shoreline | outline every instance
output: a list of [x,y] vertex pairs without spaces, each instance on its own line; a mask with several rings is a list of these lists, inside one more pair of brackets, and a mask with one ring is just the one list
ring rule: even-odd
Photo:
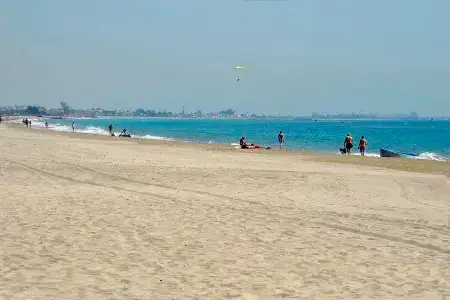
[[[127,142],[145,145],[161,145],[192,148],[212,151],[239,152],[250,153],[256,155],[262,154],[267,155],[293,156],[318,162],[347,165],[356,165],[386,169],[391,169],[401,171],[442,175],[450,179],[450,161],[443,161],[422,159],[396,158],[387,158],[353,155],[343,155],[330,152],[310,151],[295,149],[281,149],[276,148],[268,149],[240,149],[230,144],[192,142],[190,141],[149,139],[135,138],[119,138],[118,136],[112,137],[108,135],[60,131],[42,128],[32,128],[31,129],[43,134],[55,135],[93,140],[102,140]],[[31,130],[21,124],[5,123],[4,125],[16,130],[22,130],[26,131]]]
[[[132,139],[137,139],[160,140],[202,144],[230,145],[238,148],[238,139],[218,142],[208,139],[199,140],[189,136],[185,137],[172,137],[164,135],[155,135],[144,132],[141,134],[132,134]],[[420,152],[416,152],[416,157],[410,157],[411,159],[424,160],[429,160],[445,162],[450,162],[450,153],[442,153],[424,149]],[[79,133],[110,136],[107,130],[102,126],[91,124],[85,124],[79,129],[74,130]],[[339,151],[330,150],[330,148],[317,148],[305,150],[301,147],[295,146],[291,148],[289,147],[283,149],[290,151],[304,151],[322,154],[340,155]],[[55,127],[51,123],[49,130],[60,132],[72,132],[69,128],[70,124],[60,125]],[[176,120],[173,118],[165,118],[143,117],[139,118],[133,117],[121,117],[116,120],[151,119],[156,120],[154,119]],[[33,119],[41,124],[36,128],[36,124],[32,128],[34,129],[45,129],[43,121],[49,119],[42,117],[36,117]],[[278,149],[278,144],[273,142],[266,143],[268,142],[256,143],[263,147],[269,147],[272,149]],[[366,157],[373,157],[380,158],[380,154],[378,150],[377,152],[366,152]],[[89,119],[93,120],[97,119],[106,120],[109,118],[68,118],[68,120],[72,121]],[[19,124],[18,122],[22,117],[16,117],[11,119],[8,123]],[[355,148],[351,156],[359,156],[359,152]],[[117,135],[121,132],[113,132]],[[68,127],[65,129],[61,129],[64,127]],[[378,148],[374,148],[376,151]]]

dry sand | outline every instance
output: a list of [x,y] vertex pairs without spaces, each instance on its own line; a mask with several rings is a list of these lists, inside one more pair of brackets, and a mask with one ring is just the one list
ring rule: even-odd
[[[280,299],[401,299],[397,296],[422,295],[422,299],[442,299],[439,294],[450,293],[450,188],[448,163],[422,162],[360,158],[266,151],[249,151],[179,143],[141,142],[73,134],[60,134],[2,125],[0,129],[0,299]],[[420,171],[412,173],[391,168]],[[424,296],[425,291],[437,297]]]

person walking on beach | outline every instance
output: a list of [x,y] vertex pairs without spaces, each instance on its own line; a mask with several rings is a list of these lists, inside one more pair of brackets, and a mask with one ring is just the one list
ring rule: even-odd
[[114,136],[113,131],[113,126],[111,123],[109,126],[109,132],[110,136]]
[[349,132],[345,138],[344,143],[344,148],[346,149],[346,153],[349,155],[351,152],[351,148],[353,148],[353,139],[350,134]]
[[278,140],[280,147],[281,150],[284,142],[284,135],[281,130],[278,135]]
[[358,148],[359,148],[361,156],[365,156],[365,150],[367,145],[367,141],[363,135],[360,140]]
[[72,131],[74,132],[75,127],[75,123],[73,121],[72,126]]

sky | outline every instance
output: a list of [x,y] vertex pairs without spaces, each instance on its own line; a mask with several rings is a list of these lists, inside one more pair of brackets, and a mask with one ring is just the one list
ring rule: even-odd
[[[132,0],[72,0],[0,0],[0,105],[29,104],[57,107],[62,100],[77,108],[96,107],[122,109],[144,108],[173,111],[212,111],[233,108],[240,112],[275,114],[309,115],[313,112],[325,113],[366,112],[380,113],[417,111],[421,115],[450,115],[450,0],[342,0],[338,1],[312,0]],[[248,72],[235,72],[236,64],[247,66]]]

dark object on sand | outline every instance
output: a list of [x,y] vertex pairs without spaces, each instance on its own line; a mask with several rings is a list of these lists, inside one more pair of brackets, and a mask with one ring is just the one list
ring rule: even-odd
[[340,148],[340,153],[342,154],[346,154],[347,152],[346,148]]
[[417,157],[418,155],[410,153],[406,153],[396,152],[389,150],[388,149],[380,148],[380,156],[383,157]]
[[124,130],[119,134],[119,137],[126,137],[131,138],[131,136],[127,130],[126,129],[122,129]]
[[380,148],[380,156],[383,157],[401,157],[402,155],[400,153],[389,150],[382,148]]
[[270,147],[265,147],[265,146],[263,147],[259,145],[251,144],[244,144],[246,145],[241,145],[241,149],[264,149],[269,150],[272,148]]

